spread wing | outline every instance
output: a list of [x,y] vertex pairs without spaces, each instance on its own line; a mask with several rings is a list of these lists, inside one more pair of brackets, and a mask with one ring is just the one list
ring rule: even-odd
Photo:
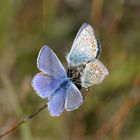
[[37,59],[37,63],[38,69],[44,73],[48,74],[50,76],[57,78],[57,79],[67,76],[66,72],[63,66],[55,54],[49,47],[45,45],[40,51]]
[[66,90],[66,94],[65,109],[68,111],[70,111],[78,108],[83,102],[83,98],[80,91],[78,89],[75,85],[71,82],[68,86]]
[[38,95],[42,98],[44,98],[44,99],[49,97],[54,93],[55,89],[59,87],[59,80],[55,79],[54,78],[43,73],[39,73],[35,75],[32,81],[32,86]]
[[49,47],[45,46],[40,50],[37,60],[37,63],[38,69],[42,72],[35,75],[32,81],[32,86],[35,90],[38,95],[43,98],[47,98],[52,95],[56,88],[59,88],[60,84],[60,80],[61,81],[68,76],[67,75],[66,72],[64,68],[55,54]]
[[59,89],[49,98],[48,107],[49,112],[51,116],[56,117],[57,117],[64,111],[65,99],[66,95],[65,88],[61,88]]

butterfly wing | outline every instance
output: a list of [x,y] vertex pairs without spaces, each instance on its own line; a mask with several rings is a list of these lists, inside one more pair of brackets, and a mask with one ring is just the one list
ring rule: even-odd
[[87,63],[85,68],[81,74],[81,82],[83,87],[87,88],[93,85],[101,83],[109,73],[107,69],[102,62],[101,62],[97,59],[96,59],[92,61],[88,63]]
[[32,81],[32,86],[36,92],[41,98],[45,98],[49,97],[53,94],[55,90],[58,86],[59,84],[59,80],[55,79],[54,78],[43,73],[39,73],[35,75]]
[[44,73],[49,75],[50,76],[60,78],[65,77],[67,76],[66,72],[64,68],[55,54],[49,47],[45,45],[40,51],[37,59],[37,63],[38,69]]
[[66,57],[67,60],[69,65],[72,66],[77,66],[83,64],[84,64],[89,61],[93,59],[98,57],[99,56],[100,48],[99,42],[96,40],[93,29],[89,24],[85,23],[84,23],[79,30],[77,34],[73,43],[71,51],[70,51]]
[[82,31],[86,28],[88,28],[86,27],[90,25],[87,23],[83,23],[83,24],[78,31],[78,32],[73,43],[74,45],[74,43],[78,38]]
[[83,98],[80,91],[78,89],[75,85],[71,82],[68,86],[66,90],[66,94],[65,109],[68,111],[70,111],[78,108],[83,102]]
[[54,117],[58,117],[64,110],[65,100],[66,95],[65,88],[59,88],[49,99],[48,105],[48,109],[50,113],[50,115]]

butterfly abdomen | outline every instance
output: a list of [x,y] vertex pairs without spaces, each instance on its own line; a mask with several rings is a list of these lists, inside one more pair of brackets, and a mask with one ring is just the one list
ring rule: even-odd
[[72,68],[68,68],[67,73],[68,76],[71,80],[76,86],[80,91],[82,87],[81,85],[80,74],[80,70],[79,72],[78,67],[74,67]]

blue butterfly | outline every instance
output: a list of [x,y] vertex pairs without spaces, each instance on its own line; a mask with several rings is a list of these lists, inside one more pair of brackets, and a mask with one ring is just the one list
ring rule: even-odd
[[101,50],[101,46],[99,42],[96,38],[92,26],[87,23],[84,23],[80,28],[76,36],[71,49],[69,53],[67,54],[66,58],[68,63],[69,69],[75,69],[79,72],[80,78],[81,79],[77,79],[80,81],[81,88],[83,87],[87,89],[92,86],[96,84],[102,83],[103,81],[109,74],[108,70],[104,64],[99,60],[98,60]]
[[83,65],[84,65],[88,62],[94,59],[97,59],[99,57],[101,49],[101,46],[99,42],[96,38],[92,26],[87,23],[84,23],[80,28],[78,32],[72,45],[72,47],[70,51],[67,55],[66,57],[69,67],[71,66],[72,67]]
[[69,77],[68,77],[66,72],[63,66],[55,54],[48,46],[44,46],[40,51],[37,60],[37,66],[38,68],[41,72],[37,74],[36,74],[32,81],[32,86],[36,92],[40,97],[44,99],[48,99],[48,109],[50,113],[50,115],[56,117],[60,115],[64,110],[69,111],[76,109],[83,103],[83,98],[80,91],[79,90]]

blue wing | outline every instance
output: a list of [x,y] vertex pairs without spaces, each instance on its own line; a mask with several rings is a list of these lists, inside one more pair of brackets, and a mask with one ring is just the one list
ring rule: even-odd
[[52,95],[56,88],[58,88],[59,82],[58,80],[53,78],[54,77],[46,76],[48,75],[41,73],[39,73],[35,75],[32,81],[32,86],[35,90],[38,95],[43,98],[46,98]]
[[66,90],[66,94],[65,109],[68,111],[70,111],[78,108],[83,102],[83,98],[80,91],[78,89],[73,83],[70,83],[67,88]]
[[51,116],[56,117],[57,117],[64,111],[65,99],[66,96],[64,95],[66,95],[65,90],[65,88],[61,88],[57,90],[49,99],[48,105],[48,109],[50,113]]
[[53,77],[61,78],[66,76],[67,75],[65,70],[64,68],[55,54],[50,48],[45,45],[44,48],[43,46],[39,53],[37,61],[37,65],[39,70]]

